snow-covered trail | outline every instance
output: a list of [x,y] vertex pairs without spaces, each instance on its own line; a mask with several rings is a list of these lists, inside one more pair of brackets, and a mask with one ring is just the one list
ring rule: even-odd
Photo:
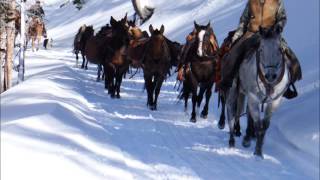
[[[29,179],[54,179],[66,177],[77,177],[82,179],[210,179],[217,177],[221,179],[230,179],[234,177],[245,177],[249,179],[269,179],[271,173],[274,179],[300,179],[306,177],[311,177],[315,169],[301,169],[300,164],[286,162],[291,159],[298,162],[303,153],[290,144],[283,136],[275,131],[273,136],[269,137],[265,146],[266,160],[257,162],[252,153],[254,148],[245,149],[240,146],[241,138],[237,139],[236,149],[227,148],[228,136],[227,131],[220,131],[216,125],[216,119],[211,111],[208,120],[201,119],[195,124],[189,122],[189,114],[184,114],[182,103],[176,103],[177,92],[173,90],[175,81],[172,77],[164,84],[159,101],[159,110],[155,112],[150,111],[146,106],[146,94],[142,91],[143,81],[140,74],[132,80],[125,79],[122,88],[122,100],[111,99],[104,90],[102,82],[95,82],[96,67],[90,66],[89,70],[85,71],[74,67],[74,61],[68,50],[54,49],[46,51],[42,50],[36,53],[28,52],[32,58],[29,63],[33,65],[25,83],[9,91],[2,96],[1,103],[2,128],[1,141],[6,143],[0,147],[3,155],[1,159],[3,179],[18,179],[22,177]],[[15,174],[10,171],[17,169],[26,170]],[[289,154],[280,152],[291,150]],[[210,104],[215,106],[216,102]]]
[[[177,103],[177,92],[173,89],[175,82],[175,74],[164,83],[159,97],[158,112],[150,111],[146,106],[146,92],[143,92],[143,79],[141,73],[131,79],[125,79],[121,89],[121,100],[111,99],[105,90],[102,82],[96,82],[96,67],[91,65],[87,71],[74,67],[75,59],[71,51],[72,39],[79,25],[93,23],[97,29],[109,20],[110,15],[120,18],[126,12],[132,13],[131,1],[121,0],[97,0],[89,1],[79,13],[72,5],[59,9],[52,5],[47,8],[49,35],[54,38],[54,49],[27,52],[26,71],[26,81],[1,95],[1,179],[7,180],[26,179],[131,179],[232,179],[236,177],[240,179],[319,179],[319,42],[314,40],[319,36],[319,23],[306,22],[293,13],[299,8],[302,16],[315,17],[314,8],[319,13],[317,0],[313,0],[305,7],[303,1],[296,1],[292,4],[287,3],[289,19],[285,35],[288,42],[302,60],[302,67],[304,72],[304,80],[298,84],[300,94],[299,98],[289,101],[285,100],[274,116],[266,136],[266,141],[264,146],[265,160],[256,160],[253,155],[254,141],[251,148],[246,149],[241,146],[241,138],[236,138],[236,149],[228,149],[228,130],[218,130],[216,125],[219,114],[216,95],[211,98],[208,120],[199,119],[196,124],[189,122],[190,112],[185,114],[182,103]],[[195,19],[201,23],[211,20],[220,42],[228,31],[235,28],[245,0],[190,0],[172,1],[160,0],[155,3],[158,9],[150,20],[155,26],[166,25],[166,33],[170,38],[183,42],[185,34],[189,32]],[[307,23],[312,29],[306,28],[312,38],[305,39],[297,35],[301,30],[295,25],[301,22]],[[242,122],[244,134],[245,117]],[[141,28],[147,29],[148,23]],[[62,0],[49,0],[60,2]]]

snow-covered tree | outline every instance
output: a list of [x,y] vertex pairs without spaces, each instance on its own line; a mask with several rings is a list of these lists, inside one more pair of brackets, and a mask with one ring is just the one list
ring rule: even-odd
[[148,6],[148,0],[132,0],[132,3],[136,13],[139,17],[141,21],[141,25],[142,24],[146,21],[153,15],[154,9],[153,7]]

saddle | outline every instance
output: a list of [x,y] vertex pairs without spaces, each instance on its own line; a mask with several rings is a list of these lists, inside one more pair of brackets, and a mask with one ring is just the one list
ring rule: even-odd
[[140,67],[142,63],[142,58],[143,60],[144,54],[145,46],[149,39],[144,37],[139,39],[130,40],[128,49],[127,54],[127,58],[131,61],[131,65],[136,68]]

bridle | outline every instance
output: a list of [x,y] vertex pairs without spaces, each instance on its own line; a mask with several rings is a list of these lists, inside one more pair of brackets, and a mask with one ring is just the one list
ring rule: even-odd
[[[216,51],[213,50],[216,49],[212,46],[214,46],[210,41],[210,36],[213,35],[211,31],[207,30],[206,31],[204,35],[205,39],[204,37],[203,40],[198,40],[199,45],[201,43],[209,43],[209,47],[212,48],[213,54],[214,55],[209,55],[208,56],[207,51],[203,51],[203,49],[202,47],[203,55],[201,57],[198,55],[196,55],[200,58],[212,59],[213,59],[215,62],[218,56],[218,50]],[[196,41],[196,40],[192,40],[191,43],[197,42]]]
[[[272,83],[268,82],[263,73],[261,69],[260,62],[261,61],[260,57],[261,49],[258,49],[256,52],[256,56],[257,74],[256,79],[258,87],[260,92],[263,92],[260,86],[259,85],[259,78],[266,90],[266,94],[264,94],[265,98],[264,97],[263,104],[264,104],[268,98],[268,97],[272,100],[278,99],[286,90],[288,88],[284,88],[284,90],[275,97],[273,99],[270,95],[274,93],[274,87],[280,83],[284,76],[285,72],[285,59],[283,53],[282,56],[281,65],[282,65],[280,74],[277,79],[273,82]],[[268,66],[266,67],[274,68],[277,66]],[[288,84],[287,86],[289,86]]]

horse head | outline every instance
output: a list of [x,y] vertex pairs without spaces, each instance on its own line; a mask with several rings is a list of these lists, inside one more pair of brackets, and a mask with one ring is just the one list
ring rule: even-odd
[[215,51],[217,51],[218,47],[215,36],[214,37],[213,31],[210,25],[210,21],[207,25],[198,25],[194,20],[194,30],[193,34],[194,34],[196,38],[195,37],[194,45],[195,45],[197,50],[197,54],[199,57],[212,56]]
[[119,48],[123,46],[127,46],[129,42],[129,34],[128,32],[129,28],[127,25],[127,18],[126,16],[122,19],[118,21],[116,20],[111,16],[110,22],[111,26],[112,36],[112,42],[115,49]]
[[276,83],[279,78],[283,75],[285,66],[283,51],[281,47],[281,37],[279,33],[273,33],[269,30],[268,29],[267,33],[260,31],[259,33],[261,37],[260,45],[259,45],[256,56],[257,56],[258,64],[258,69],[260,72],[260,78],[264,79],[268,82],[266,83],[272,84]]
[[161,57],[163,52],[162,53],[163,47],[163,45],[165,41],[165,38],[163,34],[165,29],[163,25],[162,24],[160,30],[158,29],[154,29],[152,25],[149,26],[149,31],[151,35],[149,42],[150,46],[152,51],[151,51],[155,57]]
[[87,26],[84,32],[84,36],[88,38],[94,35],[94,30],[92,25],[88,26]]

